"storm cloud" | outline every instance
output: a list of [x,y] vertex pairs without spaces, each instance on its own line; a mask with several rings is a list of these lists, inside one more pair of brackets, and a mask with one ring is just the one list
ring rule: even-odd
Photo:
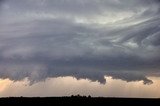
[[116,79],[121,79],[127,81],[136,81],[143,80],[145,85],[153,82],[145,77],[147,76],[154,75],[150,73],[159,73],[160,65],[160,14],[160,4],[159,0],[1,0],[0,3],[0,78],[9,78],[13,80],[21,80],[27,77],[32,82],[44,80],[49,77],[68,76],[73,76],[77,78],[86,78],[95,81],[97,80],[102,83],[105,83],[105,75],[111,76]]

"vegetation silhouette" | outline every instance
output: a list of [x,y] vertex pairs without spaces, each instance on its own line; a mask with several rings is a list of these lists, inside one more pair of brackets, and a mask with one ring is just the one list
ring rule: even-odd
[[105,104],[109,106],[122,105],[145,105],[145,104],[153,106],[156,105],[160,105],[160,99],[146,98],[122,98],[106,97],[91,97],[90,95],[86,96],[82,96],[78,94],[79,95],[72,95],[69,97],[37,97],[12,97],[0,98],[0,106],[9,105],[41,105],[99,105],[97,106]]

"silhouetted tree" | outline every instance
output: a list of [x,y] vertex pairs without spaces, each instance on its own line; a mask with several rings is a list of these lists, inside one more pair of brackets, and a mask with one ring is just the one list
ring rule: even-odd
[[89,96],[88,94],[88,98],[91,98],[90,94]]

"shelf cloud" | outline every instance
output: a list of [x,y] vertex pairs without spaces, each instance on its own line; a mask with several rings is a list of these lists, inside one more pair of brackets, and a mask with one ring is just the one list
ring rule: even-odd
[[21,80],[27,77],[32,82],[40,81],[49,77],[68,76],[73,76],[77,78],[87,78],[93,81],[97,80],[102,83],[105,83],[104,75],[107,75],[117,79],[121,79],[127,81],[136,81],[143,80],[145,85],[153,82],[146,77],[154,74],[158,76],[160,69],[160,17],[160,0],[0,0],[0,78],[9,78],[13,80]]

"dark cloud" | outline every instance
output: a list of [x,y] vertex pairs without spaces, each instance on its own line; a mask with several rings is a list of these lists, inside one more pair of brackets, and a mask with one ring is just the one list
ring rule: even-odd
[[158,72],[160,68],[160,58],[159,54],[160,50],[160,35],[159,2],[156,0],[103,0],[65,0],[12,0],[0,1],[0,12],[1,10],[0,19],[0,78],[9,78],[13,80],[20,80],[27,77],[33,82],[39,81],[49,77],[68,76],[73,76],[77,78],[87,78],[93,81],[97,80],[102,83],[105,83],[105,75],[111,76],[117,79],[117,78],[128,81],[138,81],[143,80],[145,85],[153,82],[145,77],[150,75],[151,71]]

